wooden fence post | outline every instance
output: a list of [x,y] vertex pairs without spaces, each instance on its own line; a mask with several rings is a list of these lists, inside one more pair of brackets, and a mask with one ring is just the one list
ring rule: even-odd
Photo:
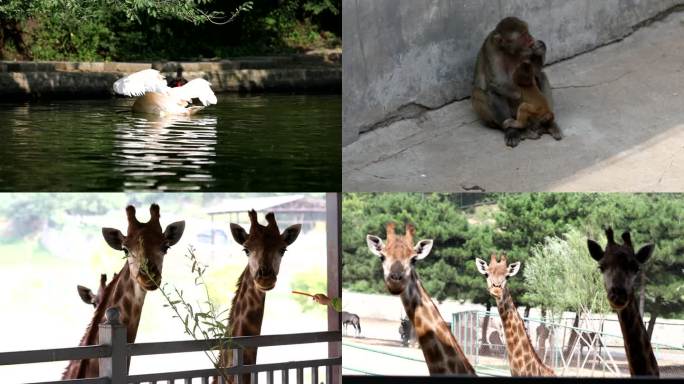
[[[341,193],[326,193],[326,220],[327,254],[327,295],[332,298],[337,297],[342,298],[341,281],[341,202]],[[341,331],[341,314],[329,306],[328,309],[328,331]],[[342,380],[341,369],[340,365],[328,370],[327,384],[340,384]],[[328,357],[338,357],[342,355],[341,340],[334,342],[328,342]]]
[[112,384],[127,384],[128,369],[127,342],[126,328],[120,323],[119,316],[120,314],[118,308],[112,307],[106,310],[106,323],[99,325],[99,343],[102,345],[111,345],[112,349],[111,356],[99,359],[99,377],[109,377]]

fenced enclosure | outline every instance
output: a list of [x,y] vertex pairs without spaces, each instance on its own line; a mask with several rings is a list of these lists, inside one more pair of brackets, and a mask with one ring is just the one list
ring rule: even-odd
[[[545,364],[553,369],[560,376],[605,377],[630,377],[622,335],[602,331],[610,320],[604,319],[590,319],[583,328],[566,324],[567,321],[556,323],[534,318],[523,318],[532,346]],[[505,341],[505,337],[498,312],[474,311],[466,311],[452,314],[452,331],[467,356],[479,372],[484,372],[497,376],[510,374]],[[660,369],[661,377],[684,377],[684,347],[651,342]],[[482,337],[485,321],[489,322],[485,341]]]
[[95,358],[99,359],[99,378],[33,383],[38,384],[73,383],[86,384],[172,383],[209,383],[219,372],[214,368],[184,371],[128,375],[128,362],[131,357],[136,356],[206,351],[215,350],[218,345],[226,346],[237,354],[237,365],[221,370],[227,375],[237,375],[237,382],[242,383],[242,374],[250,374],[251,383],[265,382],[269,384],[276,383],[286,384],[291,382],[302,384],[306,381],[315,384],[339,384],[341,378],[334,373],[334,369],[341,366],[342,358],[338,356],[309,360],[293,360],[265,364],[243,365],[242,358],[244,348],[263,347],[326,342],[330,345],[341,341],[341,331],[336,331],[228,338],[224,339],[200,340],[129,344],[126,341],[126,328],[118,322],[118,310],[114,308],[107,311],[107,323],[99,325],[100,345],[67,348],[0,353],[0,365],[23,364]]

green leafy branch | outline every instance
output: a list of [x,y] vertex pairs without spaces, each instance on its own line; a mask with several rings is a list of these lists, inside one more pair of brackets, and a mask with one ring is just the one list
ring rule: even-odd
[[[167,303],[162,305],[171,309],[174,313],[172,317],[179,319],[183,326],[184,332],[195,340],[205,340],[210,346],[210,350],[203,351],[226,382],[229,380],[228,375],[223,372],[220,358],[221,354],[216,355],[216,349],[220,352],[242,347],[231,340],[231,332],[229,326],[227,326],[229,309],[222,309],[212,302],[204,276],[208,267],[199,261],[196,256],[194,247],[190,246],[185,256],[191,264],[191,272],[194,276],[194,285],[203,287],[206,298],[203,304],[207,307],[206,310],[198,300],[194,306],[184,296],[183,290],[164,282],[161,286],[156,284],[154,273],[150,272],[146,259],[140,262],[140,269],[157,287]],[[210,345],[213,340],[217,340],[216,344]]]

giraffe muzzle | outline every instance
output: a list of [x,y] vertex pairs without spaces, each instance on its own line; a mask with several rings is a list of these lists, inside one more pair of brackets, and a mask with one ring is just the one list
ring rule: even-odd
[[153,291],[157,289],[160,285],[161,283],[161,276],[157,279],[152,279],[145,277],[138,277],[138,282],[142,287],[144,289],[147,291]]
[[255,282],[259,289],[267,291],[273,289],[277,281],[277,277],[274,272],[272,268],[261,266],[257,271],[255,275]]
[[612,308],[618,310],[622,309],[626,306],[628,302],[628,298],[627,291],[621,288],[612,288],[608,293],[608,301]]

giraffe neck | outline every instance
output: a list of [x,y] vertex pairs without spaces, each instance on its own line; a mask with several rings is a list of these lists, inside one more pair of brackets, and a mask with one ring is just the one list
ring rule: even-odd
[[[117,275],[106,287],[103,293],[102,301],[98,304],[93,317],[82,339],[79,344],[80,346],[95,345],[99,344],[99,325],[106,321],[104,314],[109,307],[118,307],[120,314],[120,323],[127,327],[127,343],[134,343],[136,336],[146,292],[133,280],[127,262]],[[98,359],[87,359],[83,360],[71,360],[61,379],[90,378],[99,376],[99,368]]]
[[140,320],[143,306],[146,295],[146,291],[135,281],[131,275],[127,264],[120,273],[122,275],[115,287],[110,300],[106,301],[105,308],[118,307],[120,314],[120,323],[126,326],[127,334],[127,342],[132,343],[135,341]]
[[255,336],[260,334],[265,305],[265,292],[257,288],[250,274],[249,267],[246,267],[238,280],[238,286],[232,302],[229,318],[229,327],[232,336]]
[[630,372],[632,376],[659,376],[659,368],[655,357],[652,348],[648,334],[638,310],[634,295],[632,294],[626,307],[618,311],[618,317],[623,336],[625,349],[629,366]]
[[498,309],[505,334],[507,353],[512,376],[555,376],[554,371],[544,365],[536,353],[532,345],[524,326],[524,323],[514,304],[507,286],[502,291],[501,297],[496,299]]
[[430,297],[422,286],[414,270],[411,275],[411,279],[400,296],[406,312],[415,329],[417,338],[423,352],[430,374],[446,374],[450,373],[475,374],[474,370]]
[[[253,279],[247,266],[238,279],[237,289],[233,298],[228,321],[228,328],[230,331],[230,336],[255,336],[260,335],[265,305],[265,301],[266,293],[255,286]],[[219,357],[220,365],[226,367],[237,365],[237,354],[233,354],[233,350],[230,349],[226,351],[222,351]],[[256,364],[257,352],[257,348],[245,348],[243,351],[243,364]],[[250,383],[251,379],[249,374],[242,375],[242,382],[246,384]],[[228,382],[231,384],[237,382],[236,376],[230,376]],[[217,378],[214,378],[213,383],[218,383]]]

